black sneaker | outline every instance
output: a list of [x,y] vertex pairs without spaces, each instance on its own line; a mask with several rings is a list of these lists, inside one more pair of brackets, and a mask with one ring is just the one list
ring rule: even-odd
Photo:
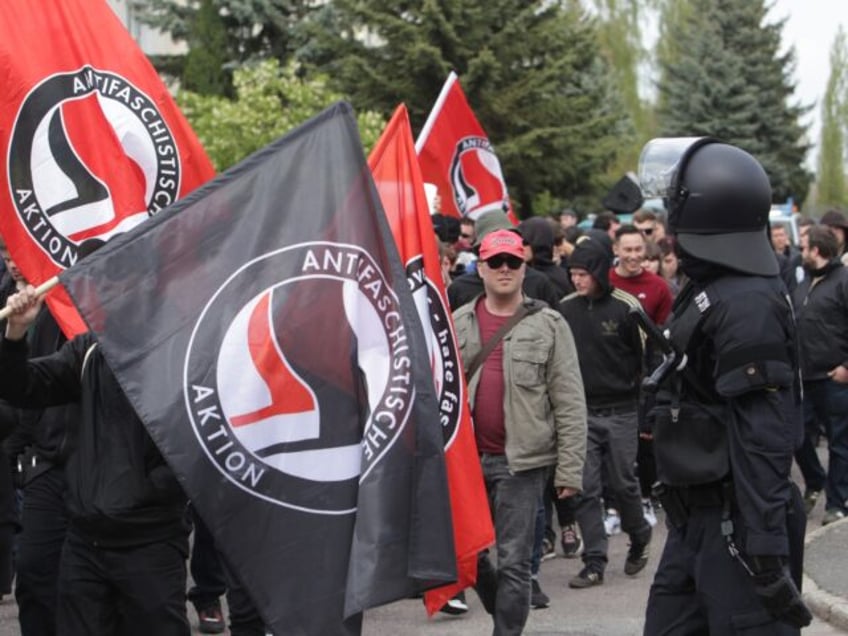
[[803,496],[805,511],[808,516],[813,510],[822,491],[820,490],[816,490],[806,489]]
[[532,577],[531,582],[531,607],[534,609],[538,609],[547,608],[550,604],[550,599],[541,589],[538,579]]
[[220,603],[217,603],[197,610],[199,632],[206,634],[218,634],[223,633],[226,627]]
[[459,593],[442,606],[439,611],[446,614],[453,615],[460,615],[468,612],[468,606],[466,602],[464,591]]
[[651,534],[650,530],[646,535],[644,539],[638,540],[632,538],[629,548],[624,567],[624,571],[626,575],[632,576],[643,570],[647,563],[650,552],[649,548],[651,539]]
[[826,510],[822,520],[822,525],[824,526],[834,522],[842,519],[846,517],[845,513],[841,510],[837,509],[829,509],[831,510]]
[[589,565],[585,567],[569,581],[569,587],[575,589],[581,589],[601,585],[603,582],[603,573],[599,568]]
[[540,560],[545,561],[556,557],[556,553],[554,543],[549,538],[545,537],[542,543],[542,550]]

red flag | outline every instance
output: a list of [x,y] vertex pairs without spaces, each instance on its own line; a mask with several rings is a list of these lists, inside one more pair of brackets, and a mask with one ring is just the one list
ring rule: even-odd
[[464,378],[443,282],[435,236],[429,214],[420,169],[416,160],[406,106],[401,105],[397,109],[369,158],[369,164],[409,281],[426,335],[444,437],[457,560],[458,583],[427,592],[425,596],[427,610],[431,615],[459,591],[475,583],[477,553],[494,542],[494,533],[471,421]]
[[436,185],[440,196],[443,214],[459,217],[467,216],[475,220],[480,215],[493,210],[506,211],[514,223],[515,220],[502,171],[493,147],[470,107],[460,85],[456,74],[451,72],[415,144],[424,181]]
[[[135,226],[214,176],[213,166],[158,75],[109,6],[103,0],[6,0],[0,4],[0,84],[4,87],[0,101],[0,166],[7,185],[0,194],[0,230],[15,261],[28,281],[37,285],[77,262],[79,244],[90,237],[105,239]],[[47,296],[53,314],[68,336],[87,330],[61,286]]]

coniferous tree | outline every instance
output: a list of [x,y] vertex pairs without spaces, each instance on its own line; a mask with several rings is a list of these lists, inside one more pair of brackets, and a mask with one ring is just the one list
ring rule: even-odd
[[227,38],[226,29],[221,18],[219,11],[212,0],[201,0],[198,10],[194,16],[187,37],[189,47],[181,79],[181,86],[187,90],[204,95],[232,95],[232,85],[231,74],[227,66]]
[[[248,60],[275,58],[284,64],[305,43],[299,27],[316,8],[315,0],[208,0],[223,25],[226,38],[224,50],[216,53],[223,53],[232,68]],[[170,35],[175,42],[185,41],[191,46],[192,31],[199,12],[207,0],[134,0],[133,5],[140,20]]]
[[617,179],[626,171],[635,169],[641,147],[656,133],[653,106],[640,89],[640,77],[648,65],[649,53],[644,44],[643,24],[650,12],[656,8],[660,0],[592,0],[599,19],[599,35],[602,51],[609,61],[622,97],[622,101],[633,126],[633,139],[628,145],[627,139],[622,139],[622,150],[613,169]]
[[845,119],[848,84],[848,53],[845,31],[840,27],[832,46],[830,54],[830,72],[827,87],[821,108],[822,125],[821,126],[818,163],[817,202],[820,206],[837,206],[844,205],[846,201],[845,166],[845,154],[844,139],[846,123]]
[[799,120],[810,108],[792,103],[794,87],[791,77],[794,66],[794,50],[780,54],[782,22],[768,23],[765,0],[689,0],[690,7],[678,14],[679,22],[670,25],[665,35],[670,55],[660,59],[661,73],[659,88],[661,95],[658,113],[659,126],[663,134],[669,136],[713,136],[743,148],[758,158],[770,176],[775,202],[781,202],[792,196],[797,201],[803,201],[809,188],[810,177],[803,164],[809,145],[804,138],[806,131]]
[[387,115],[401,102],[406,102],[415,129],[421,128],[449,72],[455,69],[471,105],[497,150],[510,190],[524,216],[533,212],[533,198],[546,191],[563,200],[589,194],[596,203],[603,192],[603,175],[620,148],[620,135],[627,130],[625,113],[614,80],[599,50],[597,24],[574,0],[555,2],[548,0],[423,0],[417,3],[398,0],[337,0],[326,5],[315,20],[310,58],[333,79],[334,85],[360,108],[371,108]]

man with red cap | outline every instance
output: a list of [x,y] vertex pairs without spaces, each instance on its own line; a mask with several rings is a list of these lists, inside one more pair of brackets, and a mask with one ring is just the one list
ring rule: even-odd
[[529,613],[531,584],[530,568],[537,505],[552,468],[558,496],[567,499],[581,491],[586,439],[586,411],[584,393],[573,335],[562,316],[539,301],[525,298],[521,292],[525,271],[523,240],[513,231],[497,230],[487,234],[480,244],[478,270],[484,288],[483,294],[454,313],[457,335],[469,387],[469,396],[475,422],[475,433],[496,532],[497,571],[484,552],[479,559],[477,590],[485,609],[493,615],[495,635],[521,634]]

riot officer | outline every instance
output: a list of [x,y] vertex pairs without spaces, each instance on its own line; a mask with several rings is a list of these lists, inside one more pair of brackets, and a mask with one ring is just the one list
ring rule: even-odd
[[805,518],[799,492],[790,479],[793,452],[803,436],[794,317],[766,231],[772,193],[766,173],[756,159],[739,148],[708,138],[653,139],[643,150],[640,160],[640,178],[645,196],[664,196],[669,213],[669,229],[676,237],[681,266],[690,281],[676,300],[664,345],[674,363],[656,379],[658,388],[650,414],[659,482],[654,490],[664,505],[669,526],[668,539],[650,592],[644,633],[649,636],[699,634],[791,635],[810,622],[811,616],[799,595]]

